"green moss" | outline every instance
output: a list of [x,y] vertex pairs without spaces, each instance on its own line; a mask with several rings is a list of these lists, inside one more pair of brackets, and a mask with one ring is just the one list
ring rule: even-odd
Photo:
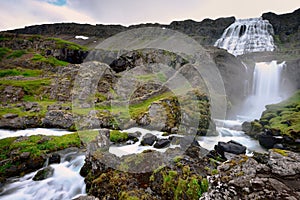
[[20,87],[24,90],[25,94],[30,95],[39,94],[43,91],[40,90],[43,89],[44,86],[48,86],[51,84],[51,80],[46,78],[41,78],[43,79],[25,80],[0,80],[0,86],[11,85],[11,86]]
[[181,199],[199,199],[203,193],[207,191],[208,189],[208,183],[207,179],[203,179],[202,177],[191,172],[189,166],[186,165],[182,167],[182,172],[173,170],[166,168],[166,167],[159,170],[156,170],[156,172],[153,172],[152,176],[150,177],[150,181],[154,182],[160,180],[162,175],[162,185],[163,189],[159,192],[161,192],[163,196],[167,194],[170,199],[180,200]]
[[11,49],[4,47],[0,47],[0,62],[10,51],[11,53]]
[[[10,152],[13,151],[16,155],[25,152],[29,152],[31,158],[39,157],[39,156],[55,151],[64,149],[70,147],[80,147],[81,142],[80,141],[78,134],[74,133],[75,134],[70,134],[62,136],[46,136],[38,135],[32,136],[19,140],[15,137],[11,138],[7,138],[0,140],[0,161],[10,158]],[[3,166],[0,167],[0,175],[4,173],[6,169],[7,169],[12,165],[18,165],[19,159],[12,159],[12,161],[7,163]]]
[[23,152],[30,152],[33,156],[39,156],[46,153],[53,151],[61,150],[71,146],[80,147],[80,140],[78,134],[73,133],[75,134],[69,134],[62,136],[53,136],[47,137],[40,135],[31,136],[27,139],[16,142],[11,143],[10,148],[9,146],[10,151],[15,150],[17,150],[22,153]]
[[35,54],[31,60],[34,62],[41,62],[52,65],[53,66],[66,66],[70,63],[63,61],[59,60],[52,56],[46,57],[45,57],[40,54]]
[[99,131],[97,130],[80,130],[82,131],[78,131],[78,135],[79,135],[81,140],[85,143],[88,143],[95,139],[95,138],[99,133]]
[[86,47],[76,44],[72,42],[67,41],[59,38],[48,38],[48,40],[50,40],[55,41],[57,46],[55,47],[58,48],[66,48],[74,50],[81,50],[85,51],[88,50]]
[[21,75],[27,77],[34,77],[38,76],[43,72],[40,70],[34,70],[18,68],[16,69],[10,69],[0,70],[0,77],[13,76],[19,76]]
[[26,52],[25,50],[16,50],[14,51],[6,57],[9,59],[14,58],[18,58],[27,53]]
[[219,173],[220,172],[216,169],[213,169],[211,172],[212,175],[215,175]]
[[176,164],[177,163],[184,157],[180,156],[177,156],[173,158],[173,160]]
[[280,149],[277,149],[276,148],[272,149],[272,150],[277,153],[282,155],[283,156],[288,156],[288,151]]
[[276,104],[268,105],[266,106],[267,110],[263,112],[261,119],[265,124],[265,128],[276,130],[282,134],[283,135],[287,135],[295,139],[300,138],[300,109],[299,111],[300,103],[300,91],[298,91],[292,96],[286,100],[280,103]]
[[127,132],[123,132],[116,130],[111,130],[110,133],[110,141],[115,142],[121,142],[126,141],[128,137],[128,133]]

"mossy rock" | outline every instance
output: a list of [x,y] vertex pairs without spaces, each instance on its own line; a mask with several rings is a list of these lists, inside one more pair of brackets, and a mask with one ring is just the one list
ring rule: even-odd
[[128,140],[128,133],[126,132],[122,132],[118,130],[111,130],[110,133],[110,141],[113,142],[117,143],[124,142]]

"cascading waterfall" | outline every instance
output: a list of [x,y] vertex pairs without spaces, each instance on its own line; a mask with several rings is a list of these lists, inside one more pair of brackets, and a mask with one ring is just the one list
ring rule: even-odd
[[[285,64],[284,62],[279,64],[275,61],[270,62],[262,62],[256,63],[253,76],[244,82],[244,93],[246,100],[235,120],[215,120],[219,134],[218,136],[200,138],[200,145],[208,149],[213,149],[214,145],[219,141],[225,141],[234,140],[246,146],[251,151],[264,151],[260,146],[257,141],[251,138],[243,132],[241,130],[241,126],[244,121],[252,120],[260,117],[265,108],[265,105],[280,102],[284,97],[280,94],[281,76],[281,72]],[[273,51],[275,48],[272,35],[274,34],[273,27],[268,21],[261,18],[254,18],[250,19],[245,19],[237,20],[225,30],[221,38],[216,41],[215,46],[225,49],[230,53],[236,56],[252,52]],[[247,72],[251,69],[244,63],[242,63]]]
[[281,72],[285,65],[285,62],[280,63],[278,64],[276,60],[271,62],[262,62],[256,63],[253,75],[252,91],[250,95],[245,102],[242,110],[241,115],[248,120],[252,120],[256,118],[260,118],[261,114],[265,110],[265,105],[277,103],[284,99],[280,90],[281,76]]
[[238,19],[225,30],[221,38],[216,41],[214,46],[225,49],[230,53],[236,56],[251,52],[272,51],[275,49],[272,34],[273,36],[274,32],[272,25],[268,21],[261,18],[253,18],[249,19]]
[[70,200],[79,195],[84,195],[86,187],[85,188],[84,178],[79,175],[79,172],[84,163],[85,156],[73,152],[68,154],[67,154],[62,158],[62,162],[59,164],[54,164],[50,165],[54,170],[53,176],[44,180],[38,181],[33,181],[32,179],[37,172],[30,173],[22,177],[11,180],[0,190],[0,199],[3,200],[35,200],[33,199],[46,200],[50,199],[57,200]]

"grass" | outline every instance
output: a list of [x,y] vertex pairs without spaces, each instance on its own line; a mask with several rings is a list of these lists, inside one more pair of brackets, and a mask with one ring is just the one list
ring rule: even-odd
[[0,70],[0,78],[8,76],[19,76],[21,75],[25,77],[34,77],[38,76],[43,72],[40,70],[36,70],[26,69],[19,68],[15,69],[10,69]]
[[56,42],[57,48],[65,48],[67,47],[68,49],[77,50],[81,50],[85,51],[88,50],[86,47],[76,44],[72,42],[67,41],[59,38],[48,38],[48,40],[52,40]]
[[51,84],[51,80],[46,78],[39,78],[41,79],[29,80],[0,80],[0,87],[3,86],[9,85],[17,87],[21,87],[24,90],[25,94],[30,95],[40,94],[42,89],[43,89],[43,86],[48,86]]
[[9,55],[6,57],[9,59],[14,58],[18,58],[27,53],[26,52],[25,50],[16,50],[14,51]]
[[97,130],[81,130],[77,132],[82,142],[87,143],[88,143],[95,139],[95,138],[99,133],[99,131]]
[[[31,158],[39,157],[39,156],[55,151],[61,150],[70,147],[80,147],[81,143],[78,134],[74,133],[73,134],[69,134],[62,136],[45,136],[39,135],[31,136],[22,140],[17,140],[17,137],[7,138],[0,140],[0,161],[10,158],[10,152],[14,152],[16,154],[20,154],[24,152],[29,152]],[[17,156],[6,164],[0,167],[0,174],[5,172],[11,165],[18,165],[21,160],[15,159],[19,157]]]
[[4,47],[0,47],[0,61],[9,53],[11,52],[11,49]]
[[66,66],[70,63],[63,61],[59,60],[54,57],[50,56],[49,57],[45,57],[40,54],[35,54],[31,60],[35,62],[41,62],[52,65],[53,66]]
[[40,109],[40,112],[36,112],[26,111],[22,108],[24,107],[16,107],[16,105],[12,103],[10,107],[0,107],[0,117],[8,113],[16,114],[21,117],[26,116],[37,116],[44,117],[47,111],[47,106],[51,105],[51,104],[55,103],[55,101],[51,101],[47,100],[48,101],[34,101],[37,102]]
[[121,132],[117,130],[111,130],[110,133],[110,141],[113,142],[117,142],[115,143],[126,141],[128,137],[128,133],[126,132]]
[[275,129],[280,131],[282,135],[287,135],[296,139],[296,138],[300,138],[300,90],[299,90],[292,96],[286,100],[280,103],[276,104],[268,105],[266,106],[267,110],[263,112],[261,119],[261,121],[263,121],[266,123],[265,128]]

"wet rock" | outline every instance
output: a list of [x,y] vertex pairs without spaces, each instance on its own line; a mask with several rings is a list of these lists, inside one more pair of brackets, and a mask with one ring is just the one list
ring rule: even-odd
[[225,156],[224,152],[235,154],[245,154],[246,152],[246,147],[236,142],[231,140],[232,141],[226,142],[228,143],[222,142],[218,142],[218,144],[214,147],[217,152],[224,158]]
[[159,148],[157,149],[164,148],[170,145],[170,140],[166,139],[160,139],[157,141],[156,142],[154,145],[154,148]]
[[39,181],[52,177],[54,173],[54,168],[53,168],[49,166],[43,169],[39,170],[33,178],[32,180],[37,181]]
[[146,146],[151,146],[153,145],[156,140],[157,142],[157,137],[154,135],[150,133],[148,133],[142,138],[141,145]]
[[60,163],[61,157],[58,153],[54,153],[50,155],[48,159],[49,159],[48,162],[49,166],[51,164]]
[[128,140],[132,140],[132,141],[136,142],[140,139],[138,138],[143,134],[141,132],[137,131],[133,133],[128,133]]
[[260,145],[261,145],[266,148],[268,149],[273,148],[275,144],[276,144],[278,140],[272,135],[270,135],[266,133],[263,133],[259,135],[258,138]]

